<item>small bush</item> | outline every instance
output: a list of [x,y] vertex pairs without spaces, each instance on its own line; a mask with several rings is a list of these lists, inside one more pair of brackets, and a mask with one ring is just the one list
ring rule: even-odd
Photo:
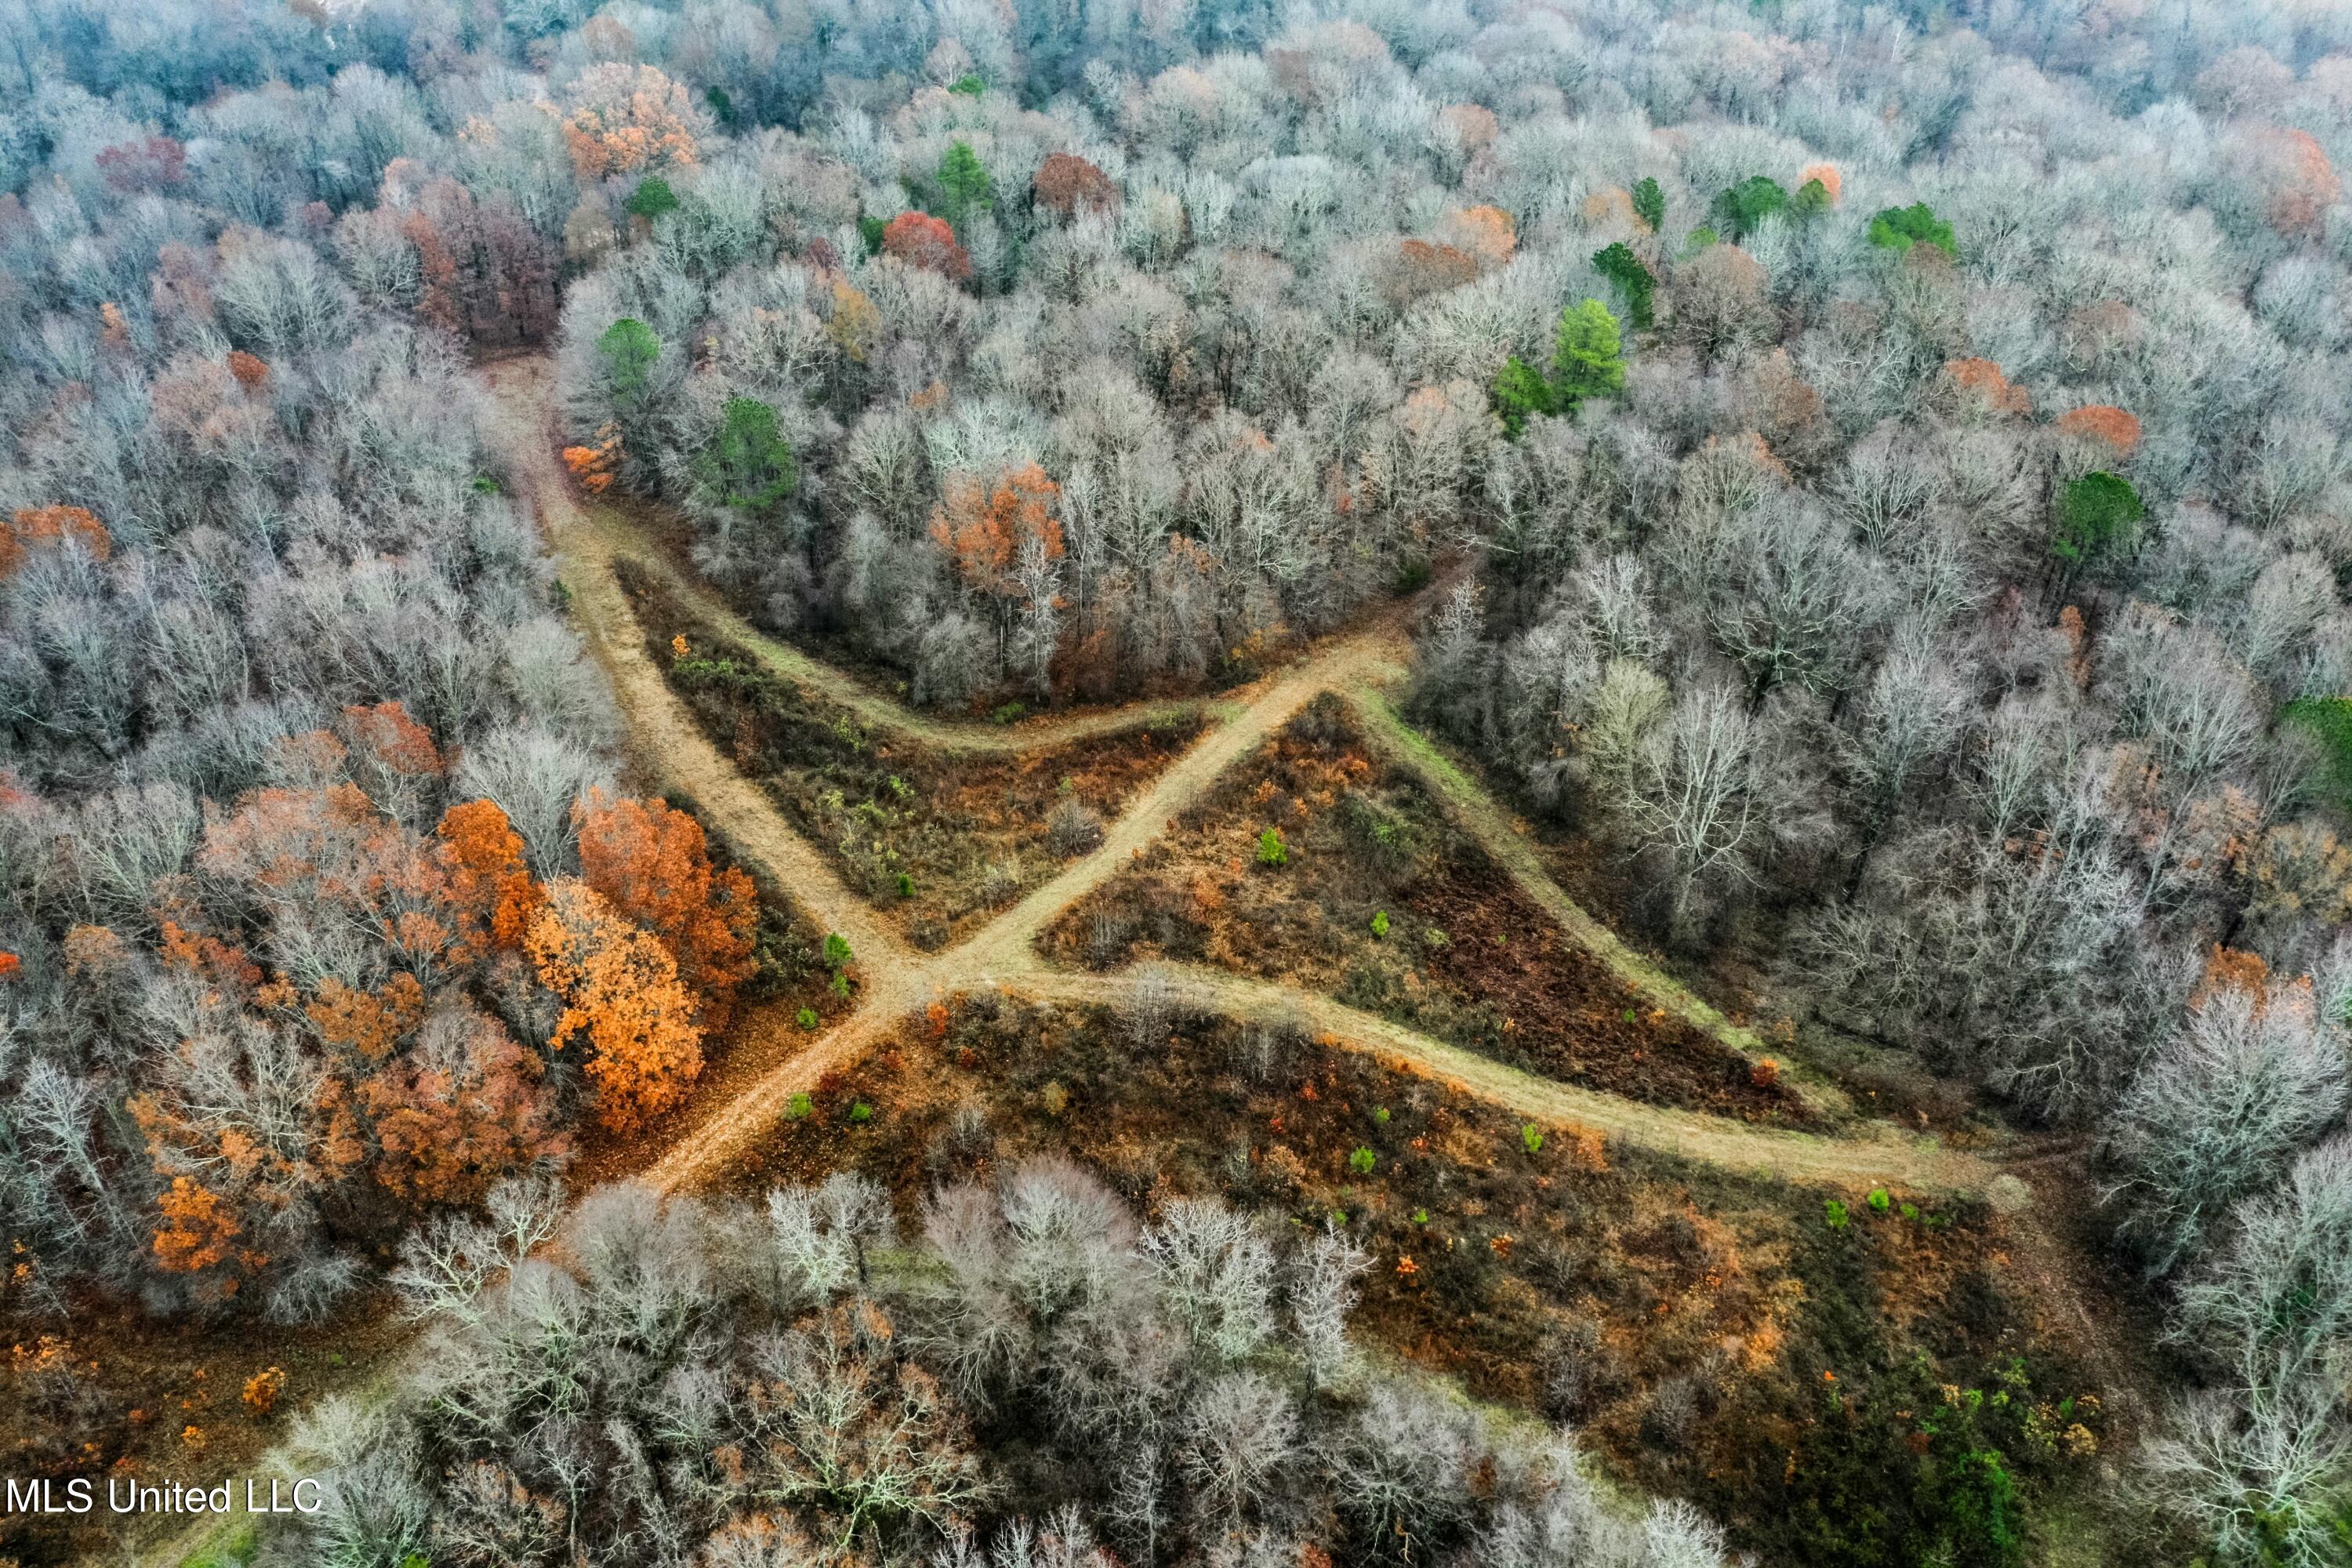
[[1067,858],[1087,853],[1099,847],[1104,837],[1104,826],[1100,816],[1081,800],[1070,795],[1058,801],[1048,816],[1046,837],[1049,849],[1057,856]]
[[1873,1211],[1881,1214],[1886,1213],[1892,1205],[1891,1194],[1885,1188],[1874,1188],[1867,1195],[1865,1200]]
[[1068,1091],[1057,1079],[1045,1084],[1039,1092],[1040,1104],[1049,1116],[1058,1117],[1066,1111],[1069,1099]]
[[1260,835],[1256,854],[1257,862],[1263,866],[1278,868],[1287,863],[1287,848],[1278,828],[1269,827]]
[[916,894],[916,886],[910,873],[900,871],[897,878],[897,888],[899,897],[903,899],[912,899]]
[[874,1114],[874,1108],[866,1101],[859,1100],[853,1103],[848,1114],[848,1121],[854,1124],[863,1124],[870,1121]]
[[1528,1153],[1532,1156],[1539,1152],[1545,1142],[1545,1136],[1541,1130],[1533,1124],[1525,1124],[1520,1131],[1521,1141]]
[[1025,717],[1027,710],[1024,704],[1017,700],[1005,703],[993,710],[991,716],[994,723],[1009,726]]
[[818,1016],[814,1009],[803,1006],[795,1014],[795,1021],[803,1030],[813,1030],[818,1027],[820,1020]]
[[1375,937],[1384,939],[1389,933],[1391,927],[1390,920],[1385,910],[1375,912],[1370,924],[1370,929]]
[[1360,1175],[1371,1173],[1377,1165],[1377,1153],[1368,1147],[1359,1146],[1350,1152],[1348,1161],[1349,1170]]
[[1841,1200],[1832,1198],[1824,1201],[1824,1211],[1827,1223],[1832,1230],[1841,1230],[1846,1226],[1849,1219],[1848,1206]]
[[824,940],[822,953],[824,965],[835,970],[844,969],[854,960],[853,951],[846,939],[837,932],[829,932]]
[[1376,1125],[1386,1126],[1391,1119],[1391,1111],[1384,1106],[1374,1109],[1373,1119]]

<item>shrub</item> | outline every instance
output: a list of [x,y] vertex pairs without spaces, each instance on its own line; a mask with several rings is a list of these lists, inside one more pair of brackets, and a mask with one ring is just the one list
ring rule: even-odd
[[1545,1142],[1545,1135],[1539,1128],[1531,1123],[1523,1125],[1520,1135],[1522,1143],[1528,1153],[1532,1156],[1539,1152]]
[[1389,933],[1391,927],[1390,918],[1384,910],[1375,913],[1370,923],[1370,930],[1376,937],[1384,939]]
[[811,1008],[804,1006],[800,1008],[795,1016],[795,1020],[799,1026],[805,1030],[814,1030],[818,1026],[820,1021],[817,1014]]
[[1259,837],[1256,857],[1259,865],[1278,868],[1287,863],[1287,849],[1279,829],[1268,826]]
[[1374,1151],[1366,1146],[1358,1146],[1349,1156],[1348,1163],[1350,1170],[1358,1174],[1370,1174],[1377,1166],[1377,1156]]
[[787,1119],[795,1121],[804,1119],[813,1113],[814,1106],[813,1099],[809,1093],[803,1091],[794,1093],[789,1098],[785,1110]]
[[848,1115],[849,1121],[855,1124],[863,1124],[870,1121],[874,1114],[874,1109],[867,1101],[856,1100],[851,1107]]
[[1099,847],[1104,838],[1104,825],[1099,816],[1082,800],[1070,796],[1059,800],[1049,814],[1046,837],[1049,849],[1055,855],[1066,858],[1086,854]]
[[1824,1211],[1827,1223],[1832,1230],[1842,1230],[1849,1222],[1849,1207],[1841,1200],[1832,1198],[1824,1201]]
[[1866,1196],[1866,1202],[1873,1211],[1881,1214],[1886,1213],[1891,1205],[1891,1195],[1885,1188],[1874,1188]]
[[903,899],[910,899],[916,896],[916,888],[914,880],[909,873],[901,870],[897,876],[897,887],[899,897]]

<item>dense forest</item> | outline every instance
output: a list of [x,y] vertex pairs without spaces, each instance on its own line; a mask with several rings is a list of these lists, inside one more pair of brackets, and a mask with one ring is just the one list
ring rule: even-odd
[[[689,568],[753,625],[951,716],[1185,698],[1237,687],[1402,604],[1422,626],[1405,713],[1608,867],[1629,931],[1704,984],[1750,986],[1811,1029],[1966,1085],[2007,1125],[2078,1147],[2083,1184],[2036,1199],[2089,1211],[2121,1291],[2161,1326],[2148,1433],[2115,1473],[2150,1530],[2231,1564],[2352,1562],[2352,17],[2316,6],[2142,5],[1114,0],[24,0],[0,25],[0,1228],[15,1254],[0,1308],[28,1343],[105,1307],[232,1331],[314,1323],[391,1290],[434,1350],[409,1397],[325,1407],[310,1438],[344,1480],[337,1510],[261,1544],[286,1563],[1713,1563],[1728,1548],[1688,1503],[1605,1497],[1561,1436],[1480,1422],[1348,1338],[1360,1250],[1195,1199],[1140,1216],[1077,1165],[1032,1160],[905,1214],[850,1176],[744,1205],[605,1189],[563,1220],[558,1182],[678,1106],[749,1001],[845,974],[687,808],[642,786],[475,369],[507,355],[552,356],[566,479],[584,496],[657,509]],[[64,1433],[83,1394],[20,1345],[16,1402]]]

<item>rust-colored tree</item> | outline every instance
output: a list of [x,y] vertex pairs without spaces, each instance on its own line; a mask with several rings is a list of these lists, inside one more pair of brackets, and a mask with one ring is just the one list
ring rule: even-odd
[[2105,405],[2087,405],[2072,410],[2058,420],[2057,428],[2063,435],[2093,437],[2105,444],[2117,457],[2128,455],[2138,444],[2142,428],[2137,418],[2120,407]]
[[599,428],[590,444],[566,447],[562,451],[562,458],[567,469],[590,495],[598,496],[604,494],[614,483],[621,458],[621,440],[616,427],[608,424]]
[[992,485],[965,475],[955,476],[948,485],[945,504],[934,510],[930,531],[933,540],[950,553],[963,582],[977,590],[995,595],[1017,595],[1021,590],[1011,575],[1027,541],[1036,540],[1047,560],[1057,560],[1066,552],[1062,531],[1053,510],[1062,492],[1034,462],[1006,471]]
[[944,221],[921,212],[909,210],[890,220],[883,234],[884,252],[909,265],[930,270],[960,281],[971,276],[971,263],[967,253],[956,240],[952,227]]
[[68,505],[57,505],[16,510],[7,529],[0,531],[0,577],[10,575],[22,567],[33,549],[55,546],[68,539],[80,544],[100,562],[110,555],[110,535],[96,517],[85,509]]
[[659,800],[606,799],[598,792],[576,806],[583,878],[621,916],[646,927],[661,938],[676,960],[679,979],[702,1000],[702,1025],[713,1034],[725,1030],[737,990],[755,972],[751,953],[758,910],[753,883],[740,868],[713,869],[700,823]]
[[695,165],[706,121],[681,86],[655,67],[608,62],[591,67],[575,83],[561,128],[577,171],[583,179],[601,180],[612,175]]
[[480,932],[493,948],[518,948],[541,900],[541,890],[527,873],[523,843],[502,809],[489,800],[484,799],[450,805],[436,829],[436,855],[446,873],[449,903],[458,914],[467,939]]
[[370,1120],[380,1152],[374,1172],[381,1184],[402,1197],[425,1202],[474,1203],[501,1176],[568,1153],[568,1141],[555,1127],[556,1111],[539,1058],[518,1044],[496,1020],[467,1008],[436,1015],[423,1029],[418,1047],[358,1084],[357,1100]]
[[245,1226],[231,1205],[218,1194],[187,1176],[178,1176],[158,1201],[159,1223],[152,1242],[158,1264],[167,1272],[198,1277],[200,1290],[215,1299],[225,1300],[235,1295],[248,1273],[268,1264],[268,1258],[240,1245]]
[[562,878],[547,887],[547,900],[532,920],[525,945],[541,980],[565,1003],[551,1043],[559,1050],[583,1037],[591,1053],[583,1069],[595,1087],[598,1119],[609,1130],[628,1132],[677,1102],[700,1072],[702,1058],[693,998],[677,978],[676,962],[659,940],[619,916],[603,896],[583,881]]
[[1065,153],[1049,154],[1032,181],[1036,202],[1066,218],[1083,211],[1108,212],[1121,205],[1118,188],[1100,168],[1082,157]]
[[1944,365],[1945,373],[1963,405],[1986,414],[2023,414],[2031,412],[2031,397],[2027,389],[2012,384],[1992,360],[1972,357],[1951,360]]

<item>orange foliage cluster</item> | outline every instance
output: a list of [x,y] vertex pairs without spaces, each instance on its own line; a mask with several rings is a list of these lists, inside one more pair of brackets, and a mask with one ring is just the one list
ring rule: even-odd
[[945,221],[911,209],[890,220],[883,233],[883,251],[908,265],[937,272],[954,280],[968,279],[971,271],[968,254],[957,241],[952,227]]
[[[236,1241],[243,1229],[241,1222],[218,1195],[185,1176],[180,1176],[158,1202],[165,1224],[154,1236],[153,1249],[162,1267],[173,1273],[204,1273],[231,1263],[248,1269],[267,1264],[268,1257],[237,1247]],[[222,1295],[234,1295],[239,1281],[233,1272],[219,1281]]]
[[1020,590],[1008,575],[1030,541],[1039,542],[1047,559],[1060,559],[1066,549],[1060,525],[1052,510],[1061,490],[1034,461],[1002,475],[992,488],[967,475],[955,476],[948,485],[945,503],[934,511],[930,530],[932,539],[950,554],[966,584],[992,594],[1017,594]]
[[2217,943],[2208,957],[2199,981],[2189,1000],[2189,1007],[2194,1012],[2223,990],[2239,990],[2254,998],[2258,1010],[2263,1005],[2270,973],[2266,961],[2254,952],[2227,948]]
[[2074,409],[2060,418],[2056,427],[2063,434],[2093,437],[2108,444],[2118,456],[2129,454],[2137,446],[2141,435],[2140,422],[2126,410],[2113,405],[2093,405]]
[[578,174],[589,180],[667,167],[690,167],[698,161],[697,114],[683,87],[655,68],[607,62],[589,68],[573,88],[573,106],[561,126]]
[[282,1368],[273,1365],[254,1374],[246,1381],[241,1394],[241,1402],[257,1416],[267,1415],[275,1408],[287,1383],[287,1375]]
[[68,539],[78,542],[97,560],[106,561],[110,555],[110,536],[96,517],[85,509],[66,505],[18,510],[7,528],[0,531],[0,578],[12,574],[26,563],[30,547],[54,545]]
[[583,882],[563,878],[547,887],[547,899],[527,932],[526,946],[542,981],[566,1002],[551,1043],[558,1050],[584,1035],[593,1053],[583,1069],[596,1086],[599,1121],[611,1131],[628,1131],[678,1102],[701,1068],[702,1058],[692,998],[678,981],[675,961],[659,941],[620,917],[604,897]]
[[568,1152],[569,1141],[553,1128],[553,1106],[540,1091],[543,1064],[486,1016],[475,1014],[454,1018],[451,1028],[428,1030],[421,1047],[358,1085],[358,1100],[372,1119],[382,1154],[375,1172],[382,1185],[400,1195],[422,1201],[465,1203],[477,1201],[499,1176]]
[[267,383],[269,369],[266,362],[245,351],[231,351],[226,357],[226,366],[237,383],[248,392],[258,390]]
[[613,484],[621,455],[620,438],[616,428],[609,425],[598,429],[593,444],[563,447],[561,456],[567,468],[584,489],[593,495],[602,496]]
[[740,868],[713,871],[700,823],[660,801],[606,800],[599,791],[575,807],[584,880],[623,917],[647,928],[661,938],[676,960],[679,980],[701,997],[703,1026],[716,1033],[726,1027],[736,991],[755,972],[751,951],[758,908],[752,882]]
[[542,896],[525,868],[522,841],[501,809],[489,800],[478,800],[450,806],[436,828],[437,856],[447,877],[450,901],[486,930],[497,949],[517,948]]
[[1836,204],[1842,195],[1842,174],[1833,163],[1817,163],[1807,166],[1798,175],[1797,186],[1801,190],[1807,183],[1817,180],[1822,184],[1832,205]]
[[1440,224],[1440,234],[1448,245],[1474,255],[1485,266],[1498,266],[1508,260],[1516,249],[1516,230],[1510,215],[1493,205],[1480,205],[1449,214]]
[[[504,1174],[570,1152],[542,1058],[467,998],[466,983],[491,965],[530,965],[564,1004],[551,1046],[583,1039],[600,1120],[625,1131],[676,1102],[700,1069],[704,1029],[725,1024],[737,989],[751,976],[757,905],[748,877],[712,866],[700,826],[662,803],[593,797],[577,808],[587,881],[534,882],[520,837],[497,804],[480,799],[451,805],[429,833],[411,829],[352,780],[363,776],[379,794],[440,773],[445,762],[430,733],[395,703],[346,710],[338,734],[321,730],[282,742],[275,770],[289,782],[208,812],[197,871],[268,922],[331,922],[375,931],[394,963],[390,976],[370,988],[326,977],[305,997],[282,974],[268,978],[237,942],[208,931],[194,900],[179,898],[158,910],[163,964],[200,976],[221,1030],[299,1044],[310,1085],[290,1127],[270,1128],[213,1104],[218,1097],[169,1074],[131,1104],[159,1172],[172,1180],[152,1244],[159,1264],[223,1298],[269,1259],[247,1242],[304,1192],[362,1176],[412,1202],[473,1202]],[[81,926],[67,938],[68,966],[79,977],[103,980],[125,963],[125,943],[107,927]]]
[[1981,358],[1959,358],[1947,363],[1944,368],[1948,377],[1960,392],[1979,401],[1986,411],[2001,414],[2023,414],[2031,412],[2031,398],[2027,390],[2011,384],[1994,362]]
[[1454,246],[1408,238],[1400,244],[1390,293],[1400,306],[1429,295],[1443,292],[1475,279],[1479,270],[1477,258]]

